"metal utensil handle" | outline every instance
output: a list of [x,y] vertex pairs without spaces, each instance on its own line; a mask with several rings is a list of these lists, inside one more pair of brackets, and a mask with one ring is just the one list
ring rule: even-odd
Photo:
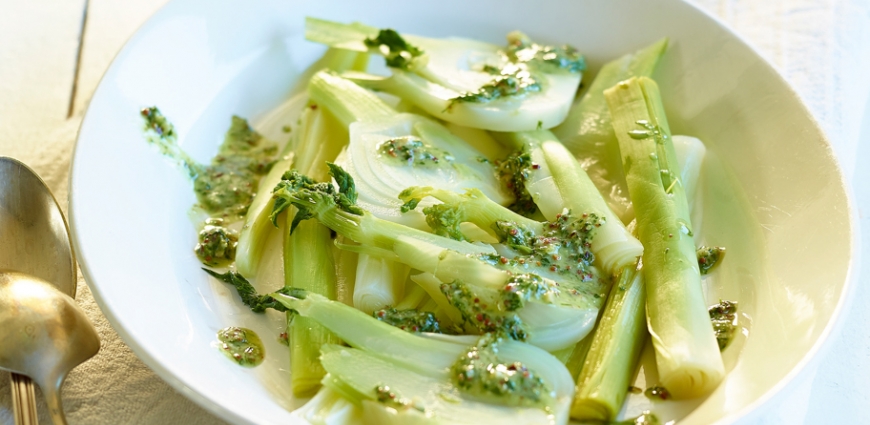
[[13,405],[14,420],[16,425],[38,425],[38,420],[34,387],[33,383],[28,377],[14,373],[12,373],[11,378]]

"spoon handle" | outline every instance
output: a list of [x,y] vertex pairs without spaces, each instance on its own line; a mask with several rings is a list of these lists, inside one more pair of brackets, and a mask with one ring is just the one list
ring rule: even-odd
[[63,382],[63,378],[59,379],[56,379],[40,384],[44,398],[47,404],[50,416],[54,425],[67,425],[64,414],[60,396],[60,390]]
[[11,377],[14,420],[16,425],[38,425],[38,419],[35,399],[34,384],[27,376],[12,373]]

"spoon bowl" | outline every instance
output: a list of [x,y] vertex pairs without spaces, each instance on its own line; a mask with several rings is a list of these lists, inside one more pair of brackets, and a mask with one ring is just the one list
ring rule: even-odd
[[38,175],[21,162],[9,157],[0,157],[0,242],[0,270],[13,270],[37,277],[51,283],[62,292],[74,298],[76,293],[76,260],[70,241],[67,223],[52,193]]
[[27,376],[39,385],[44,395],[55,424],[65,424],[60,399],[60,389],[68,372],[97,353],[101,345],[95,329],[73,299],[43,279],[17,272],[0,271],[0,342],[0,368]]

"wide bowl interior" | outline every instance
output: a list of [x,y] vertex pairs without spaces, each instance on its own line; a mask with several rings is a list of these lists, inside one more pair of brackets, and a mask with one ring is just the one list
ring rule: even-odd
[[[817,349],[831,327],[847,288],[854,248],[852,213],[841,174],[824,135],[793,91],[760,56],[721,24],[680,1],[623,0],[618,2],[556,1],[535,4],[517,1],[353,2],[175,0],[166,6],[144,25],[122,50],[98,87],[81,128],[73,164],[71,187],[71,224],[83,271],[99,304],[120,335],[142,360],[175,388],[224,419],[238,423],[277,424],[295,423],[288,410],[298,403],[289,396],[288,361],[275,337],[282,327],[281,315],[255,317],[237,302],[230,290],[207,279],[190,249],[196,230],[185,214],[195,198],[186,179],[143,140],[139,108],[156,104],[175,124],[184,148],[202,162],[214,154],[232,113],[259,120],[290,94],[300,74],[324,49],[303,40],[303,17],[311,15],[341,21],[359,21],[423,35],[472,37],[500,43],[505,33],[519,28],[540,41],[572,44],[586,54],[592,74],[606,61],[667,36],[672,42],[657,74],[674,132],[702,138],[719,162],[704,175],[704,237],[730,249],[721,274],[708,288],[708,299],[726,296],[740,301],[745,333],[725,358],[731,371],[725,383],[706,399],[684,403],[677,409],[685,424],[735,420],[780,390]],[[257,369],[242,369],[228,362],[212,346],[218,329],[231,325],[253,327],[266,339],[267,363]]]

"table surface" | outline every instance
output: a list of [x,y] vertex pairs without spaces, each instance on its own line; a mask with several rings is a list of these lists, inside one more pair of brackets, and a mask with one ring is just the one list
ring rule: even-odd
[[[742,423],[775,424],[855,422],[870,415],[870,310],[870,242],[870,186],[870,167],[864,165],[870,158],[870,139],[870,81],[865,75],[870,66],[870,3],[865,0],[822,1],[816,0],[693,0],[697,6],[727,23],[771,61],[796,89],[829,136],[848,180],[853,184],[864,249],[860,259],[858,286],[852,292],[851,307],[821,353],[788,387],[756,416]],[[36,169],[65,207],[68,191],[69,163],[81,118],[102,75],[129,35],[167,0],[89,0],[77,79],[76,62],[86,0],[50,1],[0,1],[0,99],[0,155],[16,157]],[[139,360],[110,327],[80,275],[77,300],[98,329],[103,347],[98,355],[72,372],[62,390],[70,424],[218,424],[223,422],[174,391]],[[0,425],[13,424],[7,373],[0,371]],[[46,409],[40,398],[41,419],[47,422]]]

